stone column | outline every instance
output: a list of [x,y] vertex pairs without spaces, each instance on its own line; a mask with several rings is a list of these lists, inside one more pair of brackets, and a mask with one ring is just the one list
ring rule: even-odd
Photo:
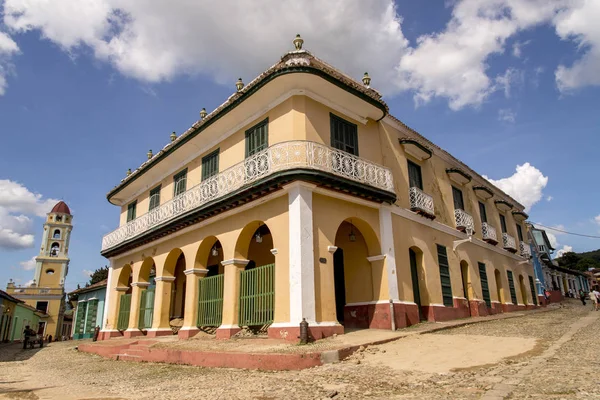
[[147,282],[131,282],[132,290],[130,310],[128,328],[123,335],[128,338],[143,335],[139,327],[139,314],[140,308],[141,294],[142,290],[146,289],[150,284]]
[[147,336],[152,337],[168,335],[172,335],[172,330],[170,329],[169,318],[172,287],[176,277],[162,276],[155,278],[156,285],[152,328],[148,329]]
[[217,339],[226,339],[231,337],[241,330],[238,324],[239,312],[240,275],[250,260],[240,259],[230,259],[220,262],[224,267],[224,282],[223,305],[223,310],[222,325],[217,329],[216,334]]
[[[111,312],[112,302],[114,302],[114,297],[117,296],[113,293],[112,286],[113,288],[112,281],[113,273],[112,260],[108,271],[107,284],[104,307],[103,315],[102,328],[100,336],[101,340],[110,338],[111,331],[116,331],[116,325],[114,328],[109,318]],[[37,264],[41,266],[41,262]],[[75,321],[72,322],[75,323]]]
[[179,338],[187,339],[193,336],[199,332],[197,325],[198,315],[199,292],[200,280],[204,278],[209,271],[206,269],[189,269],[184,271],[186,278],[186,290],[185,307],[184,324],[178,333]]

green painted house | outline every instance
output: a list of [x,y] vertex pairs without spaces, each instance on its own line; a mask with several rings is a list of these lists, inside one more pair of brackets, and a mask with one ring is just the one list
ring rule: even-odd
[[92,338],[94,334],[94,330],[96,326],[101,326],[102,324],[106,292],[107,280],[104,280],[84,288],[78,289],[70,293],[69,296],[78,295],[77,304],[75,308],[73,322],[73,330],[72,339],[79,339]]

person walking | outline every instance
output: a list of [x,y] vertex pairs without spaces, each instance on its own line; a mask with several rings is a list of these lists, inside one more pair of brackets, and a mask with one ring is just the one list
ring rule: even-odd
[[589,292],[589,296],[591,303],[592,301],[593,310],[598,310],[598,298],[595,293],[595,290],[593,290]]
[[580,289],[579,294],[579,296],[583,306],[586,306],[586,300],[585,302],[586,296],[586,295],[584,291]]
[[29,325],[28,324],[25,328],[24,332],[23,349],[26,349],[28,344],[31,339],[31,338],[36,336],[36,332],[31,329]]
[[593,294],[594,294],[596,299],[595,306],[595,310],[598,311],[599,309],[600,295],[600,291],[599,293],[597,286],[595,289],[594,287]]

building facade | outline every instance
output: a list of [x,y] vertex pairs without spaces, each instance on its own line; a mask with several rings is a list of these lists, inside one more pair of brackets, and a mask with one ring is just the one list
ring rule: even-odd
[[107,280],[103,280],[88,287],[76,290],[70,293],[70,296],[77,294],[78,298],[74,313],[74,319],[72,335],[72,339],[79,339],[92,338],[96,327],[101,325],[103,318]]
[[65,291],[64,284],[68,273],[69,261],[68,251],[72,227],[72,215],[66,203],[59,201],[48,214],[44,227],[42,242],[39,253],[36,259],[36,268],[34,274],[33,283],[27,286],[19,286],[10,281],[7,287],[7,292],[13,296],[22,300],[27,304],[47,315],[40,319],[38,326],[32,328],[42,335],[55,338],[60,337],[62,333]]
[[438,321],[531,308],[537,304],[523,206],[448,153],[390,115],[381,95],[369,86],[371,79],[366,73],[360,84],[303,49],[301,37],[293,41],[296,48],[246,86],[238,79],[235,94],[211,113],[201,110],[201,119],[179,137],[171,133],[171,142],[155,155],[151,150],[146,161],[108,193],[108,201],[121,208],[120,227],[103,237],[102,252],[110,261],[102,337],[172,334],[173,319],[184,319],[178,336],[189,337],[203,327],[214,327],[218,338],[228,338],[245,326],[267,331],[270,337],[297,340],[300,322],[305,319],[314,338],[343,333],[345,328],[401,328],[423,320]]

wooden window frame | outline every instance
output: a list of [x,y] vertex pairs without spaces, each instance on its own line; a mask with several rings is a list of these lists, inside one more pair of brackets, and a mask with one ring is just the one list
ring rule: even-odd
[[128,222],[132,221],[136,219],[137,207],[137,200],[135,200],[127,205],[127,215],[126,222]]
[[517,236],[518,240],[521,242],[525,241],[524,240],[524,238],[521,226],[518,224],[516,224]]
[[501,228],[502,233],[508,233],[507,230],[506,218],[505,217],[503,214],[499,214],[499,216]]
[[482,286],[482,296],[488,308],[492,308],[491,299],[489,288],[489,282],[487,276],[486,264],[484,263],[478,262],[478,266],[480,278],[481,288]]
[[[358,129],[357,125],[330,112],[330,141],[331,147],[348,153],[358,157],[359,155]],[[347,128],[342,131],[343,139],[337,139],[335,135],[336,133],[335,128],[336,124],[341,124]],[[351,147],[347,135],[351,136],[355,143],[354,148],[353,146],[354,151],[348,151],[348,147]]]
[[[162,185],[159,185],[149,191],[149,211],[150,211],[160,206],[160,197],[161,193]],[[156,196],[154,195],[158,195],[158,203],[153,205],[153,196]]]
[[[458,188],[454,186],[452,186],[453,201],[454,209],[460,209],[465,210],[465,206],[464,197],[461,189]],[[457,194],[461,195],[460,196],[459,198],[462,206],[457,208]]]
[[[201,180],[203,181],[219,173],[219,163],[220,149],[216,149],[216,150],[208,154],[202,158],[202,176]],[[215,159],[214,166],[210,165]]]
[[[245,131],[245,157],[247,158],[269,147],[269,135],[268,129],[269,123],[268,125],[269,120],[267,118]],[[253,142],[251,147],[252,135],[255,135],[258,129],[263,127],[265,128],[264,137],[259,138],[265,141],[259,144],[261,145],[257,145]]]
[[[410,160],[407,160],[407,164],[409,181],[409,188],[413,187],[417,187],[418,189],[423,190],[423,185],[422,170],[420,165]],[[418,183],[417,181],[415,185],[414,186],[412,180],[411,169],[412,169],[417,172],[418,178]]]
[[[187,175],[188,169],[186,168],[181,171],[173,176],[173,181],[174,185],[173,190],[173,196],[174,198],[184,193],[187,189]],[[177,185],[179,181],[182,177],[184,177],[185,181],[183,190],[179,193],[178,192],[178,187]]]
[[444,306],[449,307],[454,307],[451,279],[449,261],[448,259],[446,247],[438,244],[436,244],[437,248],[441,288]]
[[486,205],[480,201],[478,203],[479,207],[479,211],[481,220],[482,223],[486,223],[488,222],[487,215]]

